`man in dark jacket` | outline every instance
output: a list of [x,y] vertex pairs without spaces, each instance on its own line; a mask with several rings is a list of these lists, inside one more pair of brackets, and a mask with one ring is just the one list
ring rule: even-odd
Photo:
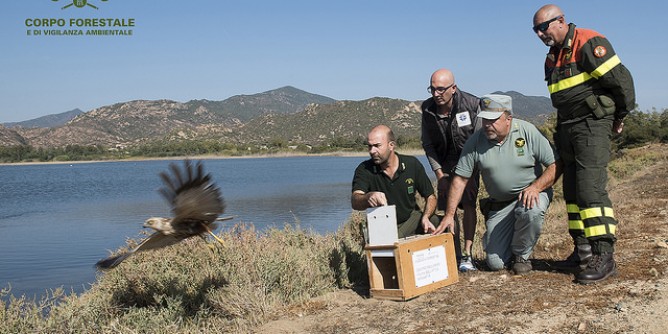
[[[447,69],[439,69],[432,74],[428,91],[433,96],[422,103],[422,125],[421,136],[423,148],[438,181],[438,210],[445,210],[447,195],[454,169],[458,161],[465,142],[480,125],[477,118],[480,102],[480,98],[459,90],[455,82],[453,73]],[[477,222],[476,205],[479,183],[477,170],[468,183],[460,204],[464,211],[463,220],[463,225],[465,240],[463,254],[461,250],[458,224],[455,224],[455,245],[460,271],[476,270],[471,257],[471,250]]]
[[606,188],[607,180],[607,165],[610,158],[610,146],[612,133],[622,133],[623,119],[635,106],[635,92],[631,74],[623,64],[610,43],[603,35],[590,29],[576,28],[574,24],[567,22],[561,9],[554,5],[544,5],[533,16],[533,30],[545,45],[550,47],[545,63],[545,76],[553,105],[557,110],[558,121],[554,138],[557,150],[563,162],[563,189],[568,215],[569,231],[575,244],[574,253],[564,262],[575,268],[579,265],[583,270],[577,274],[577,281],[584,284],[601,281],[616,273],[616,265],[613,256],[617,223]]

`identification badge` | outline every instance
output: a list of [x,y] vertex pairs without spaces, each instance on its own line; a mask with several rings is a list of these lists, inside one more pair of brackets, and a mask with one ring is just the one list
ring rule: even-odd
[[519,138],[515,140],[515,145],[517,152],[517,156],[524,156],[524,147],[526,144],[526,140],[523,138]]
[[462,112],[457,114],[456,113],[456,118],[458,126],[459,127],[463,127],[469,125],[471,125],[471,120],[470,116],[468,112]]

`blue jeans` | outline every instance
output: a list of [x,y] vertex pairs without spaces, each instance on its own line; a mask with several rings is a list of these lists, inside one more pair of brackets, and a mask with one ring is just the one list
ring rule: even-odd
[[487,263],[491,270],[500,270],[509,265],[514,256],[520,256],[526,260],[530,256],[542,230],[545,214],[552,199],[552,188],[540,193],[538,204],[531,209],[527,209],[517,200],[505,207],[496,211],[489,211],[486,222],[486,231],[483,237],[483,246],[487,254]]

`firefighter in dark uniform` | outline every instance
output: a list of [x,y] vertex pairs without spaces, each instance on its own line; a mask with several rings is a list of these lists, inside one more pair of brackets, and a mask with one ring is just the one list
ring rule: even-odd
[[607,180],[607,167],[610,157],[610,141],[614,133],[622,133],[623,119],[635,106],[635,95],[633,81],[630,73],[620,60],[609,41],[599,33],[588,29],[578,28],[572,23],[568,24],[561,9],[554,5],[544,5],[533,16],[533,30],[546,46],[550,47],[545,63],[545,76],[553,105],[557,110],[558,121],[554,140],[563,165],[563,188],[568,214],[569,232],[575,243],[574,252],[562,264],[582,269],[575,275],[578,282],[584,284],[601,281],[616,273],[616,264],[613,257],[617,222],[606,188]]

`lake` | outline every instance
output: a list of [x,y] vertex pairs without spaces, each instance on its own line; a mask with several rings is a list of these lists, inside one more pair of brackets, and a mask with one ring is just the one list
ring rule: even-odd
[[[96,279],[95,262],[107,256],[110,251],[124,246],[127,238],[140,238],[143,221],[152,216],[170,216],[169,206],[156,191],[162,184],[157,173],[167,170],[169,164],[178,160],[158,160],[154,161],[128,161],[64,164],[18,165],[0,165],[0,288],[11,286],[13,296],[40,297],[48,290],[63,286],[67,292],[81,293]],[[350,207],[351,183],[355,167],[368,156],[351,157],[313,156],[309,157],[234,158],[204,160],[205,171],[210,172],[215,183],[220,187],[226,203],[226,212],[222,216],[236,216],[229,224],[252,223],[259,231],[271,226],[280,227],[298,222],[304,228],[322,234],[334,232],[348,219],[352,211]],[[429,169],[426,157],[418,156],[425,167]]]

